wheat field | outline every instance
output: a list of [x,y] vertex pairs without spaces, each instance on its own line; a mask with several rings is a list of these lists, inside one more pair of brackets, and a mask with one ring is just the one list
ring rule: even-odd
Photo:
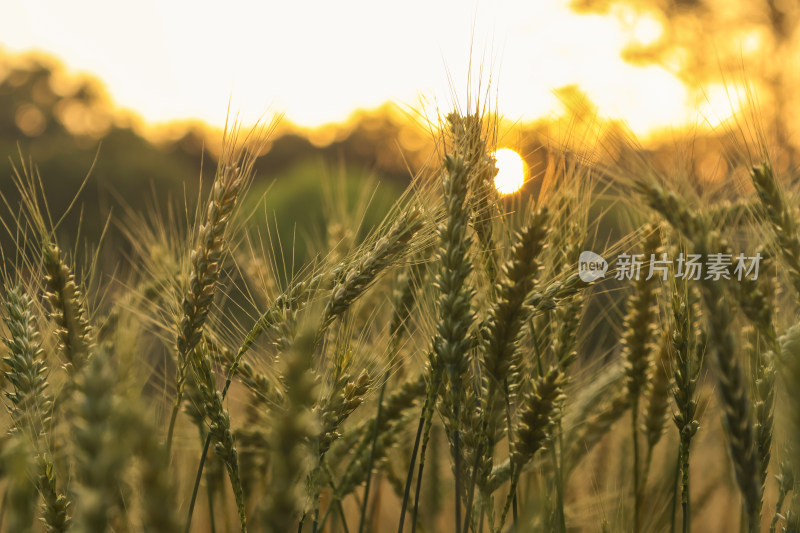
[[[615,156],[554,147],[534,192],[501,196],[494,187],[497,122],[486,106],[474,103],[435,120],[431,161],[377,227],[360,227],[362,206],[333,205],[307,264],[290,264],[292,244],[276,240],[268,214],[241,209],[271,127],[227,131],[213,184],[201,201],[165,214],[128,212],[108,221],[125,234],[129,251],[113,272],[100,265],[98,250],[58,241],[59,218],[49,212],[36,166],[22,158],[14,166],[20,203],[4,202],[3,225],[16,246],[3,251],[3,353],[4,429],[0,442],[0,518],[4,532],[410,532],[663,532],[800,531],[800,507],[792,471],[800,462],[800,322],[800,244],[796,190],[776,171],[757,124],[744,117],[730,138],[738,148],[728,163],[727,185],[700,185],[680,162],[658,163],[622,134],[604,140]],[[606,261],[604,275],[587,277],[586,251]],[[716,263],[717,269],[689,276],[689,256]],[[737,269],[740,260],[758,257],[759,271]]]

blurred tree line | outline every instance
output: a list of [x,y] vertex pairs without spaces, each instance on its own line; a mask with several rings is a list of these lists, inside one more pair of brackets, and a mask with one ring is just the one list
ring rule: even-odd
[[[797,88],[800,81],[800,3],[795,0],[572,0],[572,7],[578,12],[615,13],[619,16],[652,16],[663,24],[663,32],[658,40],[644,45],[632,45],[623,54],[631,62],[665,65],[690,87],[701,87],[724,80],[727,84],[743,81],[723,77],[739,72],[748,85],[758,90],[759,117],[768,128],[780,166],[794,167],[800,147],[800,100],[797,96]],[[743,96],[731,93],[730,97],[735,104]]]
[[[70,75],[56,60],[40,55],[5,57],[0,49],[0,181],[0,191],[13,208],[17,201],[11,177],[13,162],[32,161],[41,176],[50,210],[56,219],[66,210],[91,168],[92,172],[75,208],[59,228],[59,240],[74,245],[81,216],[81,236],[95,243],[110,213],[119,215],[124,206],[142,212],[190,204],[198,199],[198,187],[209,184],[216,164],[215,156],[222,134],[201,124],[179,124],[144,134],[134,119],[115,109],[100,83],[90,77]],[[344,180],[348,198],[337,200],[355,208],[364,190],[373,191],[372,175],[380,183],[364,221],[365,230],[377,223],[414,174],[427,165],[436,165],[432,137],[426,120],[437,121],[388,104],[375,110],[355,112],[348,123],[306,131],[283,122],[274,135],[267,153],[259,159],[250,208],[259,212],[252,220],[262,228],[269,216],[283,243],[294,243],[297,264],[303,260],[308,237],[324,242],[331,195],[320,184],[322,180]],[[659,40],[624,51],[630,61],[668,63],[678,56],[678,72],[691,87],[718,80],[725,71],[737,70],[743,36],[756,39],[755,51],[772,56],[769,61],[749,62],[745,75],[770,97],[758,108],[776,127],[769,129],[777,142],[778,168],[790,168],[800,137],[792,134],[799,103],[792,90],[800,69],[785,68],[796,55],[800,10],[795,2],[767,0],[573,0],[576,10],[607,11],[624,7],[657,16],[665,28]],[[547,120],[526,124],[500,125],[499,146],[514,147],[528,163],[531,178],[523,190],[535,196],[553,165],[552,153],[580,149],[562,142],[563,137],[592,144],[598,111],[579,87],[569,86],[557,90],[572,115],[564,117],[569,127]],[[678,161],[685,153],[670,139],[648,143],[647,149],[666,169],[685,164],[698,187],[728,179],[735,169],[725,164],[736,159],[735,146],[725,145],[723,131],[692,134],[693,153],[700,154],[694,161]],[[124,241],[114,225],[108,233],[110,254],[124,251]],[[0,230],[0,242],[6,250],[10,243],[6,230]],[[611,123],[605,125],[614,137],[623,125]],[[612,157],[621,157],[609,142],[604,149]],[[264,195],[260,207],[253,202]]]
[[[115,110],[100,83],[90,77],[69,75],[57,61],[40,55],[5,57],[0,53],[0,172],[0,191],[13,209],[19,199],[12,180],[13,167],[32,164],[41,178],[50,212],[56,220],[64,213],[91,169],[91,174],[74,207],[58,230],[59,238],[67,245],[75,244],[80,223],[81,240],[96,243],[109,215],[127,208],[140,212],[184,205],[197,201],[199,187],[210,184],[216,163],[216,151],[223,133],[199,124],[174,125],[169,133],[152,137],[138,133],[134,120]],[[414,168],[430,145],[418,138],[398,149],[397,139],[408,135],[408,126],[386,107],[369,113],[363,112],[322,144],[290,125],[279,127],[267,153],[259,159],[257,177],[252,189],[256,198],[265,192],[262,211],[278,223],[281,239],[296,240],[302,256],[305,236],[324,233],[322,214],[325,199],[320,179],[341,179],[351,184],[346,187],[354,197],[360,193],[357,185],[369,175],[382,182],[364,225],[376,224],[409,181]],[[125,250],[119,229],[112,225],[106,238],[113,254]],[[12,242],[4,229],[0,242],[7,251]]]

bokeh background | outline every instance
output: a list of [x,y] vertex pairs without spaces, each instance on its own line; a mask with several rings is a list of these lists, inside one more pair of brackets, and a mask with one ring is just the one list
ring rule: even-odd
[[319,231],[324,191],[318,184],[325,175],[343,177],[354,196],[366,187],[375,188],[368,226],[430,159],[433,137],[430,127],[438,112],[479,96],[502,116],[497,145],[515,150],[524,160],[529,187],[547,167],[547,147],[585,136],[575,132],[586,122],[629,128],[647,151],[676,152],[675,138],[691,137],[702,153],[694,167],[698,180],[725,180],[726,168],[720,166],[721,131],[734,113],[753,101],[773,143],[775,163],[780,169],[794,168],[798,147],[799,7],[792,0],[596,0],[517,2],[278,2],[141,2],[125,5],[89,0],[63,3],[53,1],[3,2],[0,28],[0,189],[13,203],[12,164],[28,160],[38,167],[53,214],[64,212],[91,168],[91,176],[79,196],[83,209],[74,209],[59,230],[74,240],[80,217],[82,236],[97,239],[109,214],[127,208],[142,209],[196,196],[197,187],[211,178],[226,119],[235,116],[246,126],[281,115],[267,153],[261,158],[254,193],[269,192],[263,199],[286,240]]

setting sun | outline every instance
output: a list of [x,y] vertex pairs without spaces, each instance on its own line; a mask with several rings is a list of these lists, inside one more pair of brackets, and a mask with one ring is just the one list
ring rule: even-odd
[[495,154],[498,173],[495,179],[495,186],[500,194],[509,194],[515,192],[521,188],[525,180],[525,165],[520,155],[512,149],[506,148],[500,148]]

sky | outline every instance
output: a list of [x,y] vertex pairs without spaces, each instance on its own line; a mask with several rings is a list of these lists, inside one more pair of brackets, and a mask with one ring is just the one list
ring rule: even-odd
[[220,127],[225,121],[229,101],[246,123],[277,111],[297,125],[312,127],[345,120],[355,109],[374,108],[389,100],[403,106],[418,107],[421,99],[450,108],[455,97],[464,103],[470,62],[474,75],[483,64],[484,80],[490,76],[500,112],[510,120],[526,122],[563,113],[563,106],[553,92],[562,86],[577,85],[597,106],[601,116],[625,120],[640,136],[659,129],[724,118],[729,107],[720,87],[706,87],[702,95],[688,89],[668,65],[637,66],[625,62],[620,54],[629,44],[646,44],[660,38],[662,26],[656,15],[617,8],[604,15],[577,15],[562,0],[488,1],[419,1],[391,2],[351,0],[290,2],[232,0],[228,2],[139,0],[127,3],[92,0],[56,1],[52,0],[0,1],[0,48],[8,52],[42,51],[56,56],[71,70],[95,75],[105,84],[116,106],[134,111],[151,124],[180,119],[199,119]]

